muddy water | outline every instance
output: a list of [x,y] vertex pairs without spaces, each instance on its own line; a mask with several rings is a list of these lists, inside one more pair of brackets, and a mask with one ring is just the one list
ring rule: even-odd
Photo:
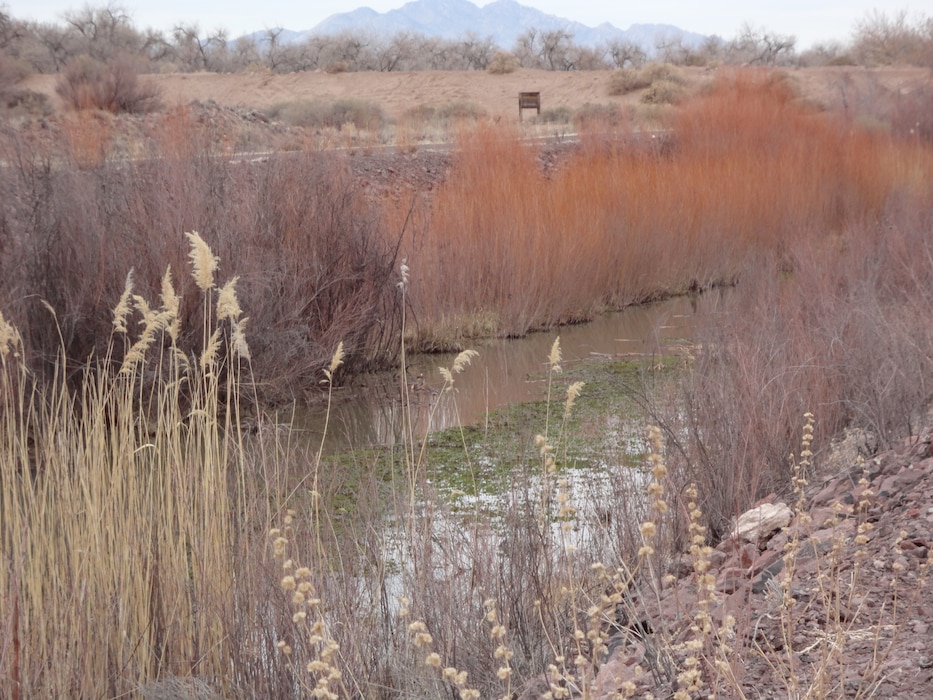
[[[407,370],[405,385],[400,375],[367,377],[356,386],[340,389],[335,394],[325,441],[325,450],[395,444],[404,438],[403,430],[405,405],[410,407],[412,431],[415,436],[457,425],[483,424],[490,412],[508,404],[545,398],[547,362],[554,339],[559,336],[564,366],[606,356],[618,358],[649,356],[660,353],[672,343],[690,340],[705,318],[719,306],[722,294],[713,292],[701,296],[680,297],[603,316],[590,323],[560,328],[552,332],[531,334],[524,338],[485,341],[475,346],[479,354],[462,374],[456,375],[453,390],[444,392],[440,367],[450,367],[455,355],[415,356]],[[323,434],[325,411],[321,406],[301,410],[296,417],[296,427],[305,432],[310,440],[318,442]],[[403,401],[403,392],[407,393],[408,401]]]

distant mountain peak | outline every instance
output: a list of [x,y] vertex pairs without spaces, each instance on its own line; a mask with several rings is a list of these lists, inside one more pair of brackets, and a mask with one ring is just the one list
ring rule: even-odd
[[571,32],[575,43],[584,46],[595,46],[616,39],[632,41],[651,53],[657,40],[679,38],[686,46],[699,46],[706,37],[671,25],[634,24],[624,31],[606,21],[593,28],[575,21],[542,12],[513,0],[495,0],[481,8],[469,0],[411,0],[398,8],[381,13],[366,7],[332,15],[309,30],[297,33],[301,36],[318,35],[330,35],[346,32],[392,36],[402,32],[414,32],[429,36],[455,40],[469,32],[491,37],[500,48],[511,49],[519,35],[532,28],[546,31],[561,29]]

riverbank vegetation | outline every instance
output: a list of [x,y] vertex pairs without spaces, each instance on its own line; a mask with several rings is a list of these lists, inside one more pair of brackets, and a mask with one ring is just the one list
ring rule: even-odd
[[[930,145],[802,105],[770,74],[738,74],[677,109],[670,134],[658,140],[589,133],[576,153],[546,173],[511,133],[486,127],[463,135],[452,172],[430,197],[364,197],[334,157],[305,152],[248,166],[222,157],[222,136],[179,120],[153,134],[153,151],[134,161],[109,159],[102,132],[76,130],[68,151],[34,147],[9,131],[3,132],[2,212],[0,509],[0,693],[6,697],[60,696],[107,697],[289,697],[318,690],[318,697],[508,696],[538,678],[555,697],[569,688],[593,697],[592,675],[608,633],[632,624],[629,590],[656,591],[671,559],[699,537],[714,544],[727,532],[731,519],[770,492],[788,494],[844,428],[859,429],[866,451],[918,430],[929,402],[933,360],[933,260]],[[624,305],[718,284],[736,285],[732,295],[679,361],[679,382],[632,383],[632,394],[658,429],[637,444],[621,439],[602,456],[603,472],[578,478],[569,431],[580,384],[562,380],[559,342],[547,358],[550,406],[513,473],[505,505],[453,509],[438,488],[430,443],[410,432],[388,469],[372,469],[366,451],[357,453],[353,505],[333,505],[349,478],[339,465],[263,412],[269,400],[331,387],[367,368],[391,364],[410,348],[469,343],[478,331],[516,335]],[[651,668],[670,688],[699,658],[671,652]],[[710,651],[696,688],[736,689],[723,672]],[[455,386],[473,356],[453,359],[444,379]],[[797,460],[793,460],[807,411],[816,415]],[[476,473],[465,432],[462,473]],[[410,389],[401,364],[400,400]],[[605,484],[587,495],[584,482]]]

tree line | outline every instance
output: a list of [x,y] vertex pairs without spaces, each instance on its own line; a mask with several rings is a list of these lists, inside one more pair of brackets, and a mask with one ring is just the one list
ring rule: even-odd
[[651,59],[682,65],[746,64],[759,65],[878,65],[905,64],[933,66],[933,17],[909,16],[905,10],[891,16],[875,10],[856,25],[850,41],[821,44],[798,53],[796,37],[745,24],[731,40],[712,35],[696,46],[677,38],[660,40],[650,49],[628,40],[615,39],[596,46],[578,44],[569,30],[528,28],[508,49],[496,45],[493,37],[470,32],[451,40],[404,31],[391,36],[346,32],[330,35],[314,35],[302,41],[289,41],[284,29],[274,28],[246,37],[231,38],[224,28],[205,32],[198,24],[178,23],[168,31],[136,28],[128,11],[119,5],[111,4],[66,12],[60,24],[20,20],[0,8],[0,79],[33,73],[58,73],[79,56],[106,63],[119,60],[142,72],[237,72],[260,69],[278,73],[321,70],[330,72],[355,71],[481,70],[505,72],[519,67],[567,71],[637,67]]

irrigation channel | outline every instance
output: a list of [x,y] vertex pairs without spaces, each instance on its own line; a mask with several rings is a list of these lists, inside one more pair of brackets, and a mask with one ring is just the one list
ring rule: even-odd
[[[456,354],[418,355],[410,359],[406,374],[412,434],[416,437],[460,425],[484,427],[492,413],[509,405],[540,400],[546,397],[548,358],[553,342],[559,335],[564,367],[573,367],[588,362],[658,357],[676,351],[675,345],[689,343],[705,320],[720,307],[724,290],[716,290],[702,295],[681,296],[654,303],[636,306],[600,317],[591,322],[528,335],[522,338],[485,340],[473,347],[479,353],[464,372],[456,376],[453,390],[441,392],[444,382],[439,368],[450,367]],[[324,446],[325,452],[338,452],[348,448],[398,445],[404,438],[403,379],[398,373],[366,377],[355,385],[335,390]],[[322,440],[326,411],[324,405],[298,409],[292,425],[315,445]],[[554,398],[562,405],[563,395]]]

